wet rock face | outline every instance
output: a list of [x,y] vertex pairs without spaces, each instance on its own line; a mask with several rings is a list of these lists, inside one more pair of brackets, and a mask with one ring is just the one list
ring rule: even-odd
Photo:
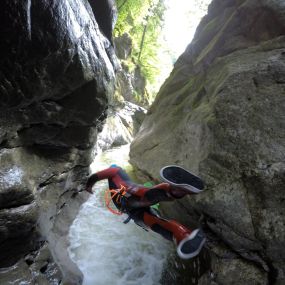
[[[285,228],[284,202],[285,162],[284,112],[285,108],[284,94],[285,82],[285,1],[262,1],[215,1],[210,5],[208,15],[201,21],[193,41],[179,58],[170,76],[163,85],[140,130],[131,147],[131,162],[144,173],[157,179],[160,167],[169,164],[179,164],[199,175],[205,180],[207,187],[203,194],[181,200],[176,203],[178,212],[169,207],[168,211],[172,216],[179,212],[183,215],[177,218],[190,225],[196,224],[194,220],[203,215],[205,223],[205,229],[221,241],[210,248],[213,253],[211,282],[215,284],[233,284],[226,277],[226,267],[230,266],[232,272],[240,272],[239,282],[245,284],[263,284],[266,278],[273,284],[284,284]],[[226,245],[226,254],[220,255],[215,253],[215,247]]]
[[[26,1],[26,5],[20,4],[16,1],[7,1],[3,34],[7,35],[1,43],[1,49],[4,53],[1,62],[1,82],[0,105],[2,116],[10,122],[14,121],[13,130],[18,132],[25,142],[32,134],[36,143],[47,145],[47,141],[40,142],[41,137],[47,137],[51,145],[69,146],[62,137],[70,135],[70,127],[95,125],[97,119],[102,113],[104,107],[98,108],[98,106],[104,106],[105,94],[111,87],[110,83],[114,76],[112,66],[106,54],[104,46],[108,44],[101,34],[92,14],[91,9],[85,1],[77,1],[54,3],[50,5],[48,1],[37,1],[33,3]],[[76,133],[85,137],[88,131],[80,129]],[[9,116],[11,107],[13,120]],[[21,122],[21,126],[17,126],[17,122]],[[4,137],[8,134],[2,131]]]
[[146,93],[146,79],[141,70],[140,66],[138,64],[135,68],[131,67],[130,62],[132,62],[132,55],[133,45],[132,40],[128,34],[124,32],[124,34],[118,37],[114,38],[114,44],[117,57],[120,59],[121,66],[118,69],[116,76],[116,97],[121,98],[127,101],[141,106],[148,107],[149,105],[149,99]]
[[115,0],[89,0],[89,2],[91,6],[97,22],[100,28],[104,35],[108,38],[110,42],[113,42],[112,37],[112,32],[115,26],[115,25],[117,18],[117,13],[116,4]]
[[119,105],[114,108],[108,108],[108,116],[105,122],[102,130],[97,138],[96,146],[94,150],[96,153],[107,150],[113,147],[117,147],[123,145],[131,143],[135,134],[137,133],[141,125],[146,113],[145,109],[129,102],[125,101],[124,104]]
[[[114,69],[116,65],[114,53],[110,43],[101,32],[88,1],[84,0],[61,1],[33,0],[16,1],[4,0],[0,14],[2,40],[0,44],[1,55],[0,62],[0,212],[0,267],[6,267],[19,262],[11,269],[0,270],[0,283],[6,282],[8,272],[12,272],[16,279],[22,270],[31,272],[26,281],[36,282],[35,275],[41,280],[40,284],[58,284],[61,279],[70,278],[68,285],[80,281],[80,274],[69,259],[66,249],[68,242],[67,238],[68,228],[80,205],[85,198],[84,194],[77,194],[78,189],[84,184],[88,171],[91,150],[96,140],[98,124],[105,118],[108,98],[112,96],[114,88]],[[44,240],[48,241],[45,251],[52,251],[46,255],[45,262],[51,262],[42,268],[31,267],[33,262],[27,261],[27,255],[32,249],[34,257],[40,254],[41,245]],[[52,264],[53,258],[58,265]],[[51,272],[55,272],[54,279]]]

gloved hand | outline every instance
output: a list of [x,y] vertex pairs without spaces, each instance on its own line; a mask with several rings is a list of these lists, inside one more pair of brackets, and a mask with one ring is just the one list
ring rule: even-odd
[[88,186],[90,187],[86,187],[85,190],[86,191],[90,193],[91,194],[93,194],[92,187],[93,186]]
[[93,194],[92,188],[94,184],[98,181],[98,177],[96,173],[94,174],[93,174],[89,177],[87,181],[85,190],[91,194]]

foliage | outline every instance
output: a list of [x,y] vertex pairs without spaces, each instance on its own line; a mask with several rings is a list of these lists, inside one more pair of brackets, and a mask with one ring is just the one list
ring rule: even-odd
[[[147,86],[144,94],[140,94],[141,97],[148,96],[149,101],[153,100],[155,95],[165,79],[169,74],[177,58],[185,49],[191,40],[195,32],[197,26],[200,20],[205,13],[211,0],[116,0],[118,11],[118,18],[114,33],[114,37],[120,37],[126,32],[132,40],[132,51],[131,56],[124,61],[124,65],[128,66],[128,70],[132,71],[136,70],[138,66],[146,80]],[[141,98],[143,102],[146,98]]]
[[129,62],[130,69],[132,69],[134,65],[139,65],[142,73],[146,79],[147,83],[147,93],[152,94],[156,88],[154,86],[162,68],[163,68],[160,64],[159,55],[162,40],[160,36],[163,25],[163,18],[165,10],[164,0],[117,0],[118,18],[114,32],[114,36],[118,37],[126,33],[128,33],[132,39],[133,46],[132,49],[131,62]]

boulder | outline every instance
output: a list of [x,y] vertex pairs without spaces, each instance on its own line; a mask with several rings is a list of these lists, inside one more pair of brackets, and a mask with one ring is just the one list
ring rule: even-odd
[[[133,165],[143,173],[155,179],[159,178],[159,168],[169,164],[178,164],[201,176],[207,185],[204,193],[179,200],[174,204],[181,216],[177,218],[189,224],[197,224],[197,219],[202,217],[205,223],[205,230],[217,237],[222,245],[227,245],[229,251],[238,254],[239,260],[228,261],[227,268],[236,274],[244,268],[251,276],[255,276],[256,266],[262,266],[261,279],[280,284],[284,283],[285,247],[284,183],[285,179],[285,137],[284,102],[285,74],[285,6],[284,1],[249,0],[229,1],[214,0],[209,7],[208,14],[202,20],[191,43],[177,61],[171,74],[162,86],[141,127],[131,146],[130,158]],[[261,282],[253,283],[242,274],[239,278],[239,284],[264,284]],[[222,274],[216,266],[221,261],[212,259],[213,274]],[[220,278],[218,284],[232,284],[229,280]]]

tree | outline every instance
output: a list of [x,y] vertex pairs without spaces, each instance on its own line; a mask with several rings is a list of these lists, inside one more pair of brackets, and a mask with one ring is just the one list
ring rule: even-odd
[[158,58],[161,45],[161,38],[160,36],[163,25],[163,18],[165,10],[164,0],[117,0],[117,6],[119,10],[118,18],[114,33],[115,37],[119,37],[125,33],[128,33],[132,39],[133,45],[133,50],[130,65],[139,65],[142,72],[146,79],[147,83],[148,93],[152,93],[152,86],[156,81],[155,79],[158,75],[162,67],[159,64],[159,60]]

